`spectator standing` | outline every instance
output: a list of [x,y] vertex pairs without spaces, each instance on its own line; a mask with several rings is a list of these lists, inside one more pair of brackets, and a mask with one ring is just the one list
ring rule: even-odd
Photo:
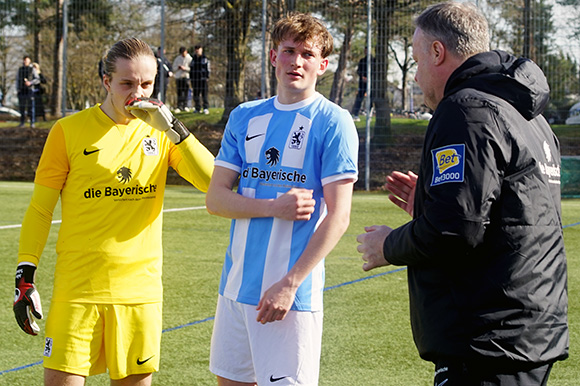
[[190,66],[192,59],[185,46],[179,47],[179,55],[174,59],[172,67],[176,81],[177,95],[177,108],[174,112],[189,111],[188,100],[190,88],[189,89]]
[[[169,60],[165,56],[165,50],[161,54],[161,47],[159,47],[156,52],[157,68],[157,72],[153,92],[153,97],[158,99],[165,103],[166,101],[166,91],[168,86],[169,78],[173,77],[172,66]],[[164,80],[163,85],[161,85],[161,74],[165,75],[163,79]]]
[[41,71],[40,65],[35,62],[31,64],[34,69],[36,77],[35,81],[32,87],[33,89],[33,95],[35,107],[35,117],[41,117],[45,122],[46,120],[45,105],[44,101],[46,94],[46,87],[47,81]]
[[392,193],[389,198],[413,217],[411,221],[395,229],[385,226],[369,226],[358,238],[365,271],[390,264],[407,266],[411,320],[414,340],[422,358],[435,364],[435,385],[457,386],[502,385],[546,386],[554,362],[569,357],[567,272],[560,204],[560,153],[558,140],[542,114],[549,101],[549,87],[545,76],[534,62],[498,50],[489,51],[489,30],[487,20],[473,3],[445,2],[430,6],[416,18],[413,40],[413,58],[417,64],[416,80],[423,92],[426,105],[434,111],[426,132],[418,174],[395,172],[387,178],[387,189]]
[[[352,114],[354,122],[360,120],[359,114],[362,106],[362,103],[367,92],[368,76],[368,71],[367,67],[368,59],[368,50],[365,46],[365,55],[359,61],[357,68],[357,74],[359,78],[358,89],[353,107]],[[373,65],[375,59],[371,56],[371,65]],[[374,71],[374,66],[370,69]],[[375,74],[370,74],[375,76]],[[372,91],[371,96],[372,98]],[[371,104],[372,106],[372,99]]]
[[22,66],[18,69],[16,83],[19,103],[20,121],[20,127],[24,127],[27,115],[30,120],[30,127],[34,127],[35,121],[35,107],[33,91],[33,85],[37,83],[38,78],[35,73],[34,69],[31,64],[31,58],[27,55],[23,57]]
[[209,114],[208,89],[208,80],[210,76],[210,63],[203,51],[203,47],[200,45],[196,45],[191,65],[190,76],[193,93],[193,97],[195,105],[195,111],[200,113]]

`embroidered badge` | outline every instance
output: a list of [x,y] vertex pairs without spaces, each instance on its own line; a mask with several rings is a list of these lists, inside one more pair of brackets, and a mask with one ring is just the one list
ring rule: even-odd
[[155,156],[159,154],[157,142],[157,139],[152,137],[147,137],[143,139],[142,143],[144,154],[150,156]]
[[430,186],[436,186],[444,183],[457,182],[464,182],[464,169],[465,159],[464,161],[465,148],[464,144],[455,144],[431,150],[432,154],[433,170],[433,178]]
[[300,126],[299,129],[294,131],[291,135],[291,139],[289,143],[289,148],[294,149],[301,149],[306,133],[303,126]]
[[53,343],[52,338],[46,337],[45,341],[44,354],[45,357],[50,357],[52,352],[52,347]]

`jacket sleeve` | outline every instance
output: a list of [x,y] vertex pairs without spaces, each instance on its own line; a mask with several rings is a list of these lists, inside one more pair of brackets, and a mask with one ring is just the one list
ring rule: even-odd
[[[490,221],[493,205],[499,197],[503,174],[509,159],[510,146],[504,134],[504,129],[494,110],[474,99],[468,106],[449,103],[440,105],[428,129],[419,178],[416,187],[414,219],[391,233],[384,242],[384,253],[386,260],[395,265],[437,265],[457,262],[452,259],[464,258],[484,241],[486,229]],[[453,156],[457,158],[452,166],[446,164]]]

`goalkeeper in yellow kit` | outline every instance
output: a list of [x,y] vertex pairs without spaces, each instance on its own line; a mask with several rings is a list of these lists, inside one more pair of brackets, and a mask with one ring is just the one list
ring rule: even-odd
[[57,121],[49,134],[36,173],[34,193],[22,225],[16,277],[15,316],[21,328],[28,334],[35,335],[40,331],[33,318],[42,319],[40,299],[34,284],[35,271],[48,236],[54,207],[61,196],[62,220],[56,248],[57,254],[53,295],[45,328],[44,363],[44,385],[84,385],[86,376],[109,371],[112,385],[150,385],[153,371],[158,371],[162,325],[162,244],[162,208],[167,172],[169,165],[201,191],[206,191],[213,168],[213,156],[161,102],[150,98],[156,73],[156,59],[149,46],[139,39],[126,39],[116,43],[106,55],[103,82],[108,94],[103,103]]

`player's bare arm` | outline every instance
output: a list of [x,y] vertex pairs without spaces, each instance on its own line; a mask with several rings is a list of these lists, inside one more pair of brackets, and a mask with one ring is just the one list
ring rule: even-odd
[[209,213],[232,219],[240,218],[273,217],[279,218],[290,221],[295,221],[308,220],[314,211],[315,200],[312,197],[312,190],[293,188],[281,196],[276,199],[256,199],[245,197],[231,190],[239,177],[239,173],[224,167],[215,166],[206,198],[206,206]]
[[357,251],[363,254],[362,258],[365,262],[363,265],[363,270],[368,271],[378,267],[390,265],[390,264],[385,258],[383,252],[383,245],[386,238],[391,233],[392,228],[385,226],[375,226],[365,227],[365,233],[357,236],[357,242],[361,244],[357,247]]
[[257,321],[261,323],[266,323],[284,319],[286,315],[292,306],[297,289],[319,262],[332,251],[348,227],[350,220],[350,211],[352,199],[353,180],[340,180],[324,186],[324,198],[329,212],[313,235],[304,252],[297,262],[284,278],[268,289],[261,298],[257,308],[258,312]]
[[386,177],[386,181],[385,188],[392,193],[387,197],[396,205],[407,212],[411,216],[413,216],[413,208],[417,175],[411,171],[409,171],[405,174],[394,170],[390,175]]

